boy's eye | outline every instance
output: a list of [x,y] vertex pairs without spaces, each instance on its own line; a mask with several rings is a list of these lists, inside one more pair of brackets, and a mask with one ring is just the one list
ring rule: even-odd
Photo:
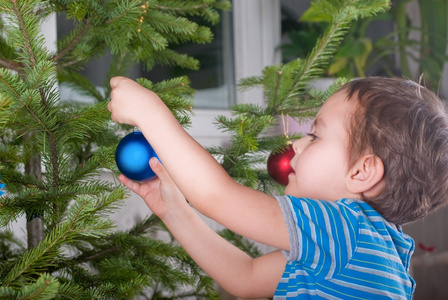
[[315,134],[311,133],[306,134],[310,137],[311,137],[311,141],[314,141],[318,139],[316,138],[318,138]]

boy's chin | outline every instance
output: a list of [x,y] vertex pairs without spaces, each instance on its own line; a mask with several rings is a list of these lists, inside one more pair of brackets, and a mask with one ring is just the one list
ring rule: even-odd
[[304,191],[300,191],[300,189],[296,181],[292,180],[289,180],[288,184],[286,186],[284,191],[284,195],[292,196],[297,198],[306,197],[307,197],[305,192]]
[[293,187],[294,184],[290,181],[289,181],[285,188],[284,193],[286,195],[295,196],[296,193],[293,191],[297,190]]

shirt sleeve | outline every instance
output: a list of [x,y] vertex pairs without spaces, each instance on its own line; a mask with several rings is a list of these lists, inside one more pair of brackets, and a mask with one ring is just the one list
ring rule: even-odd
[[285,222],[287,227],[290,246],[290,251],[282,250],[283,254],[288,261],[292,261],[297,260],[299,255],[298,251],[299,249],[298,245],[299,243],[298,239],[297,226],[296,227],[297,222],[292,210],[290,203],[290,199],[286,196],[276,196],[281,208]]
[[356,246],[356,238],[358,227],[358,222],[356,216],[345,206],[338,202],[323,201],[304,198],[296,198],[288,196],[276,197],[281,207],[288,230],[290,245],[290,251],[282,251],[288,261],[298,261],[306,271],[314,273],[315,276],[331,276],[345,266],[352,255],[353,251]]

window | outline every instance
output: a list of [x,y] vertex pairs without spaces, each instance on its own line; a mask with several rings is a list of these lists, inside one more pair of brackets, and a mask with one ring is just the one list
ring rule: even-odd
[[221,22],[213,27],[200,19],[195,20],[198,24],[210,27],[214,35],[213,42],[206,44],[190,44],[180,45],[175,48],[177,52],[186,54],[199,60],[200,64],[200,69],[196,71],[182,69],[178,67],[158,66],[149,72],[142,71],[141,76],[149,79],[155,82],[183,75],[187,75],[191,81],[191,85],[196,91],[194,98],[194,107],[197,109],[229,109],[235,102],[235,89],[233,39],[233,23],[232,12],[229,11],[221,13]]
[[[236,84],[240,79],[250,76],[259,76],[265,66],[280,63],[280,52],[275,49],[280,43],[281,34],[280,15],[280,0],[247,0],[245,1],[233,1],[233,11],[223,13],[222,22],[214,28],[216,38],[212,44],[200,45],[195,45],[194,49],[189,49],[186,45],[186,51],[191,51],[190,55],[197,56],[202,64],[202,70],[188,74],[192,82],[192,86],[197,89],[195,101],[193,124],[187,131],[204,146],[223,146],[229,138],[226,134],[218,131],[212,123],[217,115],[230,115],[230,106],[235,103],[264,103],[262,89],[256,89],[243,92],[236,91]],[[95,85],[101,86],[104,81],[104,75],[109,63],[108,57],[104,57],[86,68],[85,72]],[[74,95],[74,91],[60,86],[62,99],[78,99],[82,101],[90,101],[79,95]],[[57,21],[58,34],[62,34],[68,30],[63,17],[58,16]],[[133,70],[132,77],[146,77],[141,67]],[[168,70],[158,69],[160,78],[172,78],[172,74],[162,74]],[[200,57],[200,51],[207,51],[207,60]],[[157,78],[147,77],[156,82]]]
[[[233,43],[233,28],[232,11],[221,12],[221,22],[213,26],[199,18],[195,20],[198,24],[210,27],[214,35],[213,42],[206,44],[195,44],[193,43],[174,46],[176,51],[180,53],[184,53],[197,59],[200,63],[200,69],[196,71],[169,66],[157,66],[152,70],[148,72],[141,66],[136,66],[132,68],[130,76],[132,78],[144,77],[154,82],[158,82],[162,80],[184,75],[187,75],[191,81],[191,85],[196,91],[194,98],[195,108],[228,109],[235,103],[235,91]],[[110,65],[110,55],[105,55],[104,57],[91,61],[82,73],[92,82],[98,86],[104,85],[105,75]],[[65,19],[65,16],[57,16],[58,35],[61,36],[71,30],[72,24]],[[61,93],[63,99],[75,99],[78,101],[89,101],[80,95],[75,95],[75,91],[62,87]]]

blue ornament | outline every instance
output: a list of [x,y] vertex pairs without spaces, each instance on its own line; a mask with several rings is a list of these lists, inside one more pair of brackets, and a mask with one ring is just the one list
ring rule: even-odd
[[[5,192],[1,190],[1,189],[5,188],[5,184],[4,183],[0,183],[0,196],[4,194]],[[0,177],[1,179],[1,174]]]
[[115,158],[117,166],[121,173],[130,179],[136,181],[145,181],[157,177],[149,165],[149,161],[151,157],[158,157],[156,153],[140,131],[134,131],[123,138],[116,147]]

